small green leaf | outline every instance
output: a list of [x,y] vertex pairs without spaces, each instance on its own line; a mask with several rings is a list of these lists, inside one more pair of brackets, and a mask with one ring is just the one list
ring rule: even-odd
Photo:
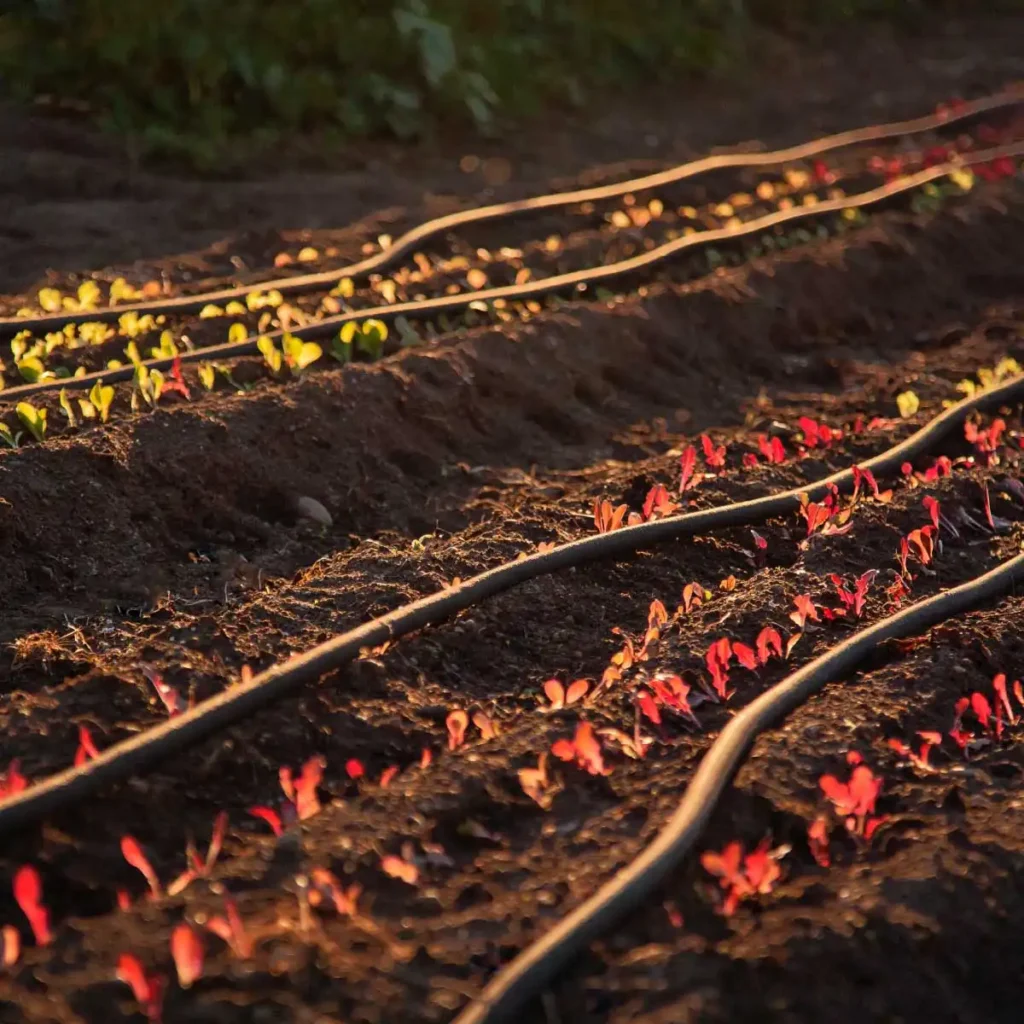
[[37,441],[43,441],[46,433],[46,409],[42,407],[38,408],[24,401],[17,404],[16,412],[21,422]]
[[14,433],[8,425],[0,420],[0,442],[5,444],[10,448],[17,448],[22,435],[21,432]]
[[388,335],[387,327],[381,320],[371,319],[362,323],[356,343],[359,349],[375,360],[381,357],[384,343]]

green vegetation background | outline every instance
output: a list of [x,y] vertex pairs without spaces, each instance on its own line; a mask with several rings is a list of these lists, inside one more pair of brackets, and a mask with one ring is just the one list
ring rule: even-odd
[[101,125],[127,138],[137,153],[179,157],[202,169],[270,148],[281,136],[308,131],[323,133],[328,141],[384,134],[405,138],[429,132],[441,123],[466,120],[482,132],[491,132],[504,118],[524,116],[548,103],[581,104],[595,91],[707,73],[742,60],[764,28],[801,34],[842,23],[855,32],[866,19],[881,18],[909,27],[957,12],[1023,10],[1024,0],[880,0],[425,0],[28,0],[8,0],[0,17],[0,90],[26,102],[43,95],[84,105]]

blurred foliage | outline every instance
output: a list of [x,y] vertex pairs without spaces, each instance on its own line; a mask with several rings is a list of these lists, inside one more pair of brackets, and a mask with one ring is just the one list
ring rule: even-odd
[[[792,32],[868,16],[906,22],[972,8],[971,0],[640,0],[320,0],[162,0],[151,5],[130,0],[8,0],[0,17],[0,88],[25,101],[47,94],[59,103],[79,103],[107,127],[129,138],[137,152],[179,156],[209,169],[234,152],[266,149],[290,134],[314,130],[338,139],[383,134],[406,138],[422,134],[443,120],[468,119],[482,132],[493,131],[499,117],[527,114],[546,103],[581,104],[593,90],[671,79],[724,66],[740,58],[761,26]],[[984,6],[1020,9],[1022,0],[992,0]]]

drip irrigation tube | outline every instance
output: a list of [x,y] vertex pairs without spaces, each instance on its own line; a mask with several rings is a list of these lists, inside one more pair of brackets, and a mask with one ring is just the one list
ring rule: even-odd
[[541,196],[475,208],[424,222],[406,233],[381,252],[349,266],[329,271],[283,278],[198,294],[71,313],[59,313],[27,318],[0,318],[0,338],[27,328],[35,333],[59,330],[64,324],[114,320],[129,310],[139,313],[188,313],[200,310],[204,305],[244,299],[248,294],[273,288],[284,294],[296,294],[334,285],[341,277],[354,277],[389,268],[427,239],[466,225],[507,218],[551,208],[615,198],[631,192],[665,186],[699,174],[718,169],[767,166],[819,156],[835,149],[945,128],[987,112],[1012,107],[1024,101],[1024,88],[1010,87],[1003,92],[966,103],[955,111],[851,130],[774,151],[712,155],[664,171],[613,184]]
[[857,666],[882,643],[890,639],[912,635],[1007,592],[1018,581],[1024,578],[1024,554],[1020,554],[981,576],[911,606],[852,635],[756,698],[728,723],[701,762],[679,804],[654,841],[587,900],[501,970],[484,989],[455,1019],[452,1024],[503,1024],[514,1019],[530,999],[540,994],[575,956],[649,896],[695,844],[718,801],[756,738],[817,692]]
[[[303,339],[318,338],[332,334],[345,323],[370,319],[392,320],[400,316],[413,317],[430,316],[465,309],[473,302],[521,301],[575,288],[579,289],[628,275],[656,265],[687,249],[756,234],[782,224],[876,204],[948,175],[963,167],[1005,157],[1024,157],[1024,141],[969,154],[956,162],[935,166],[863,193],[821,202],[813,206],[782,210],[731,228],[722,228],[682,237],[623,261],[554,276],[520,285],[505,286],[440,297],[369,308],[333,316],[293,329],[288,333]],[[135,373],[134,365],[111,370],[98,371],[78,377],[60,378],[8,388],[0,392],[0,400],[5,402],[60,389],[87,389],[97,382],[109,383],[131,379]],[[242,341],[187,351],[177,357],[146,360],[140,363],[150,369],[168,370],[178,358],[181,363],[232,358],[258,353],[257,337],[250,337]],[[264,336],[279,340],[285,332],[278,330]]]
[[[363,648],[377,646],[449,618],[463,610],[532,579],[598,559],[625,555],[664,541],[759,522],[796,511],[803,493],[813,500],[822,497],[831,485],[848,492],[854,484],[853,469],[846,469],[804,486],[768,496],[646,523],[588,537],[486,571],[455,586],[420,599],[345,632],[303,654],[261,672],[248,683],[235,686],[135,737],[115,744],[81,766],[59,772],[0,804],[0,837],[52,813],[185,748],[355,659]],[[1024,374],[947,408],[908,438],[860,465],[882,478],[897,473],[902,465],[932,447],[974,411],[1024,399]]]

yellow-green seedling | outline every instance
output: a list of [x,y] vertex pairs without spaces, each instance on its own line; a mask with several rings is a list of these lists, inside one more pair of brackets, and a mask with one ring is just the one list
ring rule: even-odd
[[133,411],[138,409],[138,396],[142,398],[150,407],[155,407],[163,390],[164,376],[159,370],[150,369],[141,363],[136,363],[133,381],[133,390],[131,399]]
[[245,341],[248,337],[248,331],[245,323],[236,322],[230,326],[228,333],[228,343],[240,343]]
[[59,403],[62,411],[68,421],[69,427],[74,428],[77,426],[77,420],[65,388],[61,388],[59,395]]
[[170,330],[165,330],[161,332],[159,344],[150,348],[150,357],[154,359],[163,358],[175,358],[178,354],[178,350]]
[[17,404],[16,411],[18,417],[21,422],[37,441],[43,441],[46,433],[46,422],[47,410],[42,407],[36,408],[28,402],[23,401]]
[[215,370],[213,365],[208,362],[199,363],[198,374],[201,382],[207,391],[212,391],[215,383]]
[[273,341],[268,335],[260,335],[257,340],[257,345],[258,349],[262,355],[266,364],[272,373],[276,374],[280,372],[283,362],[283,356],[280,350],[278,350]]
[[106,385],[100,379],[92,388],[89,393],[89,402],[98,413],[102,423],[108,422],[110,408],[114,395],[114,386]]
[[56,374],[47,370],[41,360],[35,356],[27,356],[17,363],[18,370],[24,380],[31,384],[55,378]]
[[294,376],[300,376],[308,366],[320,359],[322,355],[322,348],[314,342],[304,342],[301,338],[286,333],[282,339],[283,358]]
[[13,449],[18,447],[22,436],[21,431],[13,432],[9,426],[4,422],[0,420],[0,441],[8,447]]

